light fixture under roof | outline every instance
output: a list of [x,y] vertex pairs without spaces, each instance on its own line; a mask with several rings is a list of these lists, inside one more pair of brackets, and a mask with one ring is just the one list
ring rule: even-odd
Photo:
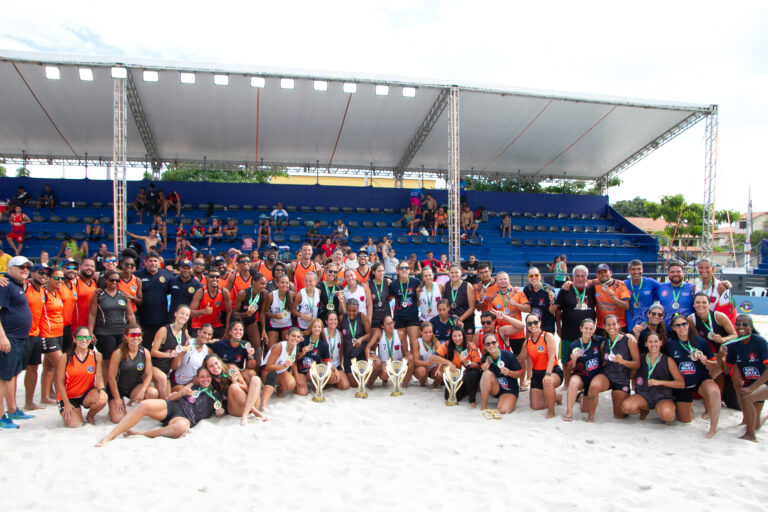
[[196,78],[194,73],[185,72],[181,72],[183,73],[180,73],[180,82],[184,84],[193,84],[196,82]]
[[60,71],[58,67],[54,66],[45,66],[45,75],[47,79],[55,80],[59,80],[60,78]]
[[402,96],[405,97],[415,97],[416,88],[412,87],[403,87],[402,92]]
[[218,74],[220,75],[214,75],[214,84],[217,85],[222,85],[224,86],[229,85],[229,76],[227,75],[222,75]]
[[257,77],[253,76],[255,77],[251,77],[250,83],[251,87],[257,88],[261,88],[265,87],[265,78],[261,77]]
[[343,92],[352,94],[357,92],[357,85],[354,83],[344,83],[343,86]]
[[280,81],[280,87],[283,89],[293,89],[295,85],[294,80],[295,79],[287,78],[282,78]]
[[389,86],[385,85],[376,85],[375,89],[375,93],[376,95],[385,96],[389,94]]
[[157,71],[151,70],[146,70],[144,71],[143,72],[143,80],[146,82],[158,82],[159,78],[159,75]]
[[79,68],[79,78],[83,81],[93,81],[93,71],[89,68]]
[[127,69],[123,67],[112,67],[111,70],[111,74],[112,78],[116,78],[123,79],[127,78]]
[[314,90],[317,91],[327,91],[328,87],[328,85],[327,81],[315,80],[314,83]]

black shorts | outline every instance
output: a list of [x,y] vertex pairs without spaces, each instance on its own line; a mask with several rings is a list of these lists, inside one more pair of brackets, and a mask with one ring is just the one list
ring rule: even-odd
[[27,339],[27,337],[19,338],[13,338],[9,336],[7,340],[11,342],[11,349],[7,352],[0,352],[0,379],[9,382],[16,376],[21,373],[24,368],[21,364]]
[[[530,385],[532,389],[543,389],[543,379],[546,373],[546,370],[533,370]],[[559,375],[562,383],[563,380],[563,369],[559,366],[554,366],[552,370],[552,375]]]
[[383,322],[386,317],[391,316],[384,312],[374,312],[372,316],[371,322],[370,324],[371,328],[381,329]]
[[509,339],[508,344],[511,351],[517,356],[519,356],[522,350],[525,341],[524,337],[519,339]]
[[167,412],[166,417],[161,420],[162,425],[167,425],[171,420],[177,417],[186,417],[183,413],[183,409],[176,401],[172,401],[166,400]]
[[116,334],[94,333],[96,340],[95,344],[96,348],[102,355],[104,361],[109,361],[113,352],[117,349],[122,342],[122,334]]
[[419,318],[411,319],[402,319],[395,317],[395,329],[404,329],[410,327],[414,327],[414,326],[418,327],[419,323]]
[[[84,399],[90,390],[84,394],[78,397],[70,398],[69,397],[69,401],[74,408],[78,409],[83,406]],[[64,402],[60,399],[58,402],[58,409],[60,413],[64,410]]]
[[28,336],[25,342],[22,360],[22,367],[25,368],[31,365],[40,365],[42,361],[42,338],[39,336]]
[[693,388],[687,388],[683,389],[673,389],[673,400],[677,403],[693,403],[693,392],[696,390]]
[[590,385],[592,380],[598,374],[594,374],[591,376],[586,376],[578,375],[578,377],[582,380],[583,386],[583,392],[585,395],[588,394]]
[[617,383],[609,379],[609,389],[612,391],[621,391],[629,394],[631,389],[629,380],[626,381],[626,383]]
[[63,336],[61,337],[50,337],[42,338],[42,353],[46,354],[49,353],[62,350]]
[[498,398],[503,395],[506,394],[512,394],[516,397],[520,396],[519,395],[519,388],[513,389],[515,390],[505,389],[500,387],[499,390],[500,391],[496,394],[492,395],[494,398]]

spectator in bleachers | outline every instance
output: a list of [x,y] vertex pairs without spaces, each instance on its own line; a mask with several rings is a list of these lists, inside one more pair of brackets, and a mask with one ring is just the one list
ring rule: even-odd
[[373,253],[368,256],[368,263],[369,267],[372,267],[375,263],[379,262],[378,254],[377,253]]
[[34,213],[38,215],[40,207],[47,206],[52,214],[57,203],[57,199],[55,194],[51,188],[49,184],[46,184],[43,191],[38,198],[35,208]]
[[183,260],[190,260],[195,252],[195,248],[191,245],[189,241],[185,239],[180,239],[182,240],[177,240],[177,245],[175,261],[177,263]]
[[560,289],[568,278],[567,261],[567,257],[564,253],[555,262],[554,273],[554,287]]
[[357,260],[357,255],[352,249],[347,249],[345,252],[346,256],[344,262],[345,269],[353,270],[357,269],[359,263]]
[[334,226],[334,230],[332,234],[332,238],[334,242],[339,242],[344,239],[348,238],[348,230],[344,223],[343,223],[342,219],[336,219]]
[[49,252],[43,249],[40,253],[39,259],[42,266],[47,267],[51,266],[50,263]]
[[145,187],[141,187],[139,191],[133,204],[133,207],[139,217],[139,221],[138,224],[142,224],[144,214],[148,207],[147,203],[148,199]]
[[414,212],[411,208],[406,208],[404,215],[397,221],[402,223],[404,227],[407,227],[409,231],[408,235],[413,235],[419,224],[420,220],[418,216]]
[[433,231],[433,235],[442,235],[448,228],[448,216],[443,207],[440,207],[437,211],[435,215]]
[[310,220],[308,223],[308,227],[305,235],[306,239],[306,242],[312,246],[313,250],[318,249],[323,242],[323,237],[319,233],[319,231],[314,222]]
[[410,205],[409,210],[413,211],[416,215],[417,214],[421,213],[421,202],[423,198],[422,191],[419,187],[419,189],[413,189],[410,193]]
[[105,267],[104,263],[105,259],[109,253],[108,248],[106,243],[101,243],[98,250],[91,257],[94,261],[95,267],[97,272],[105,272]]
[[324,241],[320,247],[324,254],[326,259],[330,259],[333,253],[337,246],[337,245],[330,237],[326,237]]
[[426,229],[434,229],[435,225],[435,216],[437,208],[437,204],[431,193],[427,193],[422,203],[422,226]]
[[16,256],[20,256],[24,245],[26,225],[32,221],[27,215],[22,212],[21,206],[16,205],[13,212],[9,216],[9,221],[11,225],[11,231],[7,236],[7,240],[10,246],[14,251]]
[[387,274],[394,274],[397,272],[397,268],[399,264],[399,260],[395,257],[396,253],[394,248],[391,247],[389,240],[384,237],[384,241],[382,243],[382,258],[386,275]]
[[223,237],[222,227],[218,218],[213,216],[211,223],[208,227],[206,231],[206,235],[208,238],[208,248],[210,252],[212,245],[214,239],[218,240],[217,241]]
[[270,224],[268,218],[261,221],[257,231],[257,248],[260,248],[262,244],[268,246],[272,244],[271,236],[272,232]]
[[511,239],[511,216],[507,213],[505,213],[501,220],[500,228],[501,230],[501,238],[510,237]]
[[87,225],[85,229],[85,233],[90,241],[98,241],[102,239],[104,234],[103,226],[100,223],[99,218],[94,218],[92,224]]
[[436,275],[447,275],[449,270],[450,264],[447,254],[441,254],[441,257],[437,264],[437,268],[435,270]]
[[181,202],[179,193],[175,191],[171,191],[165,199],[163,204],[162,213],[164,217],[167,217],[167,212],[169,208],[176,208],[176,217],[181,217]]
[[465,279],[469,284],[475,285],[479,280],[477,276],[477,271],[479,263],[476,258],[475,254],[470,254],[469,259],[462,262],[461,266],[463,270],[467,275]]
[[422,268],[430,267],[434,273],[436,272],[439,264],[438,260],[434,258],[434,254],[432,250],[426,252],[426,258],[422,262]]
[[413,276],[421,274],[422,270],[422,266],[420,262],[419,262],[415,253],[411,253],[411,254],[407,263],[409,267],[409,275]]
[[368,237],[365,245],[361,247],[361,250],[363,250],[369,255],[377,253],[378,248],[374,242],[372,237]]
[[200,223],[200,219],[194,219],[190,229],[191,237],[194,238],[203,238],[205,233],[205,229]]
[[223,231],[225,239],[230,242],[234,242],[237,238],[238,234],[238,227],[236,223],[234,218],[229,218],[227,225],[223,226]]
[[480,206],[474,213],[474,220],[478,223],[483,222],[487,222],[488,220],[488,213],[485,208],[484,206]]
[[134,258],[138,262],[143,261],[142,255],[144,251],[144,247],[135,237],[130,237],[126,247],[126,251],[124,252],[123,256],[127,255]]
[[23,186],[19,186],[16,194],[10,201],[9,199],[8,205],[11,210],[16,206],[22,207],[28,205],[28,203],[32,201],[31,195],[25,190]]
[[66,234],[64,239],[61,244],[59,252],[57,254],[56,259],[59,259],[63,254],[66,259],[74,259],[79,262],[86,256],[88,255],[88,246],[87,241],[83,241],[78,247],[77,241],[73,239],[70,234]]
[[164,218],[158,213],[153,215],[153,224],[151,229],[155,229],[158,235],[162,241],[163,247],[167,247],[167,225]]
[[282,203],[278,202],[276,207],[270,214],[273,224],[275,228],[275,232],[282,233],[284,229],[288,224],[289,216],[287,211],[283,207]]
[[467,235],[474,236],[478,227],[478,225],[474,218],[474,216],[468,205],[464,205],[461,215],[460,220],[461,222],[462,238],[466,237]]
[[[148,253],[154,251],[161,255],[164,246],[158,234],[156,229],[150,228],[148,236],[143,236],[134,234],[126,230],[126,234],[138,240],[142,240],[144,242],[146,251]],[[152,341],[150,338],[150,343]]]
[[177,227],[176,230],[176,238],[177,242],[181,239],[186,239],[187,235],[187,232],[182,222],[179,222]]

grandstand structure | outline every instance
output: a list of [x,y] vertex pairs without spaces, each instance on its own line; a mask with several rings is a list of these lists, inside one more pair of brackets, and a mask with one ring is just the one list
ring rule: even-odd
[[[705,210],[713,213],[717,146],[717,106],[600,97],[384,77],[306,72],[291,70],[0,51],[0,158],[7,163],[71,164],[115,169],[112,214],[118,248],[122,247],[124,229],[133,230],[125,202],[135,195],[121,177],[126,166],[144,166],[156,176],[168,165],[245,169],[278,166],[323,172],[395,176],[396,182],[406,176],[441,176],[448,181],[450,195],[437,201],[448,204],[451,214],[458,211],[460,175],[518,178],[532,180],[592,180],[602,184],[703,119],[707,121]],[[582,196],[577,200],[592,211],[565,210],[569,202],[556,196],[540,197],[526,208],[506,195],[499,207],[490,197],[471,203],[495,212],[519,213],[513,219],[514,244],[504,248],[511,255],[532,256],[565,248],[608,255],[615,251],[652,246],[650,241],[635,240],[633,230],[607,206],[607,197],[601,206]],[[313,191],[305,188],[298,200],[244,198],[236,207],[269,206],[277,200],[297,208],[321,208],[381,208],[385,206],[318,203]],[[457,260],[461,246],[453,216],[447,251]],[[60,195],[78,203],[109,202],[106,196]],[[395,190],[381,193],[395,212],[402,205]],[[705,221],[704,248],[708,247],[713,225]],[[232,201],[209,195],[205,200],[226,205]],[[496,237],[481,229],[485,248]],[[373,218],[359,222],[390,223],[393,219]],[[347,191],[346,200],[365,194]],[[620,231],[628,237],[609,237]]]

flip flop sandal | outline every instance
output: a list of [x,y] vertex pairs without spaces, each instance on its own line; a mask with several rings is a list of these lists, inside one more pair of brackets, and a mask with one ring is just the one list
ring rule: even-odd
[[563,420],[567,422],[572,422],[573,420],[572,416],[565,416],[564,415]]
[[489,420],[492,419],[493,419],[493,411],[490,409],[483,409],[482,412],[483,417],[484,417]]
[[499,410],[497,409],[493,409],[492,412],[492,419],[497,420],[503,419],[502,418],[502,416]]

